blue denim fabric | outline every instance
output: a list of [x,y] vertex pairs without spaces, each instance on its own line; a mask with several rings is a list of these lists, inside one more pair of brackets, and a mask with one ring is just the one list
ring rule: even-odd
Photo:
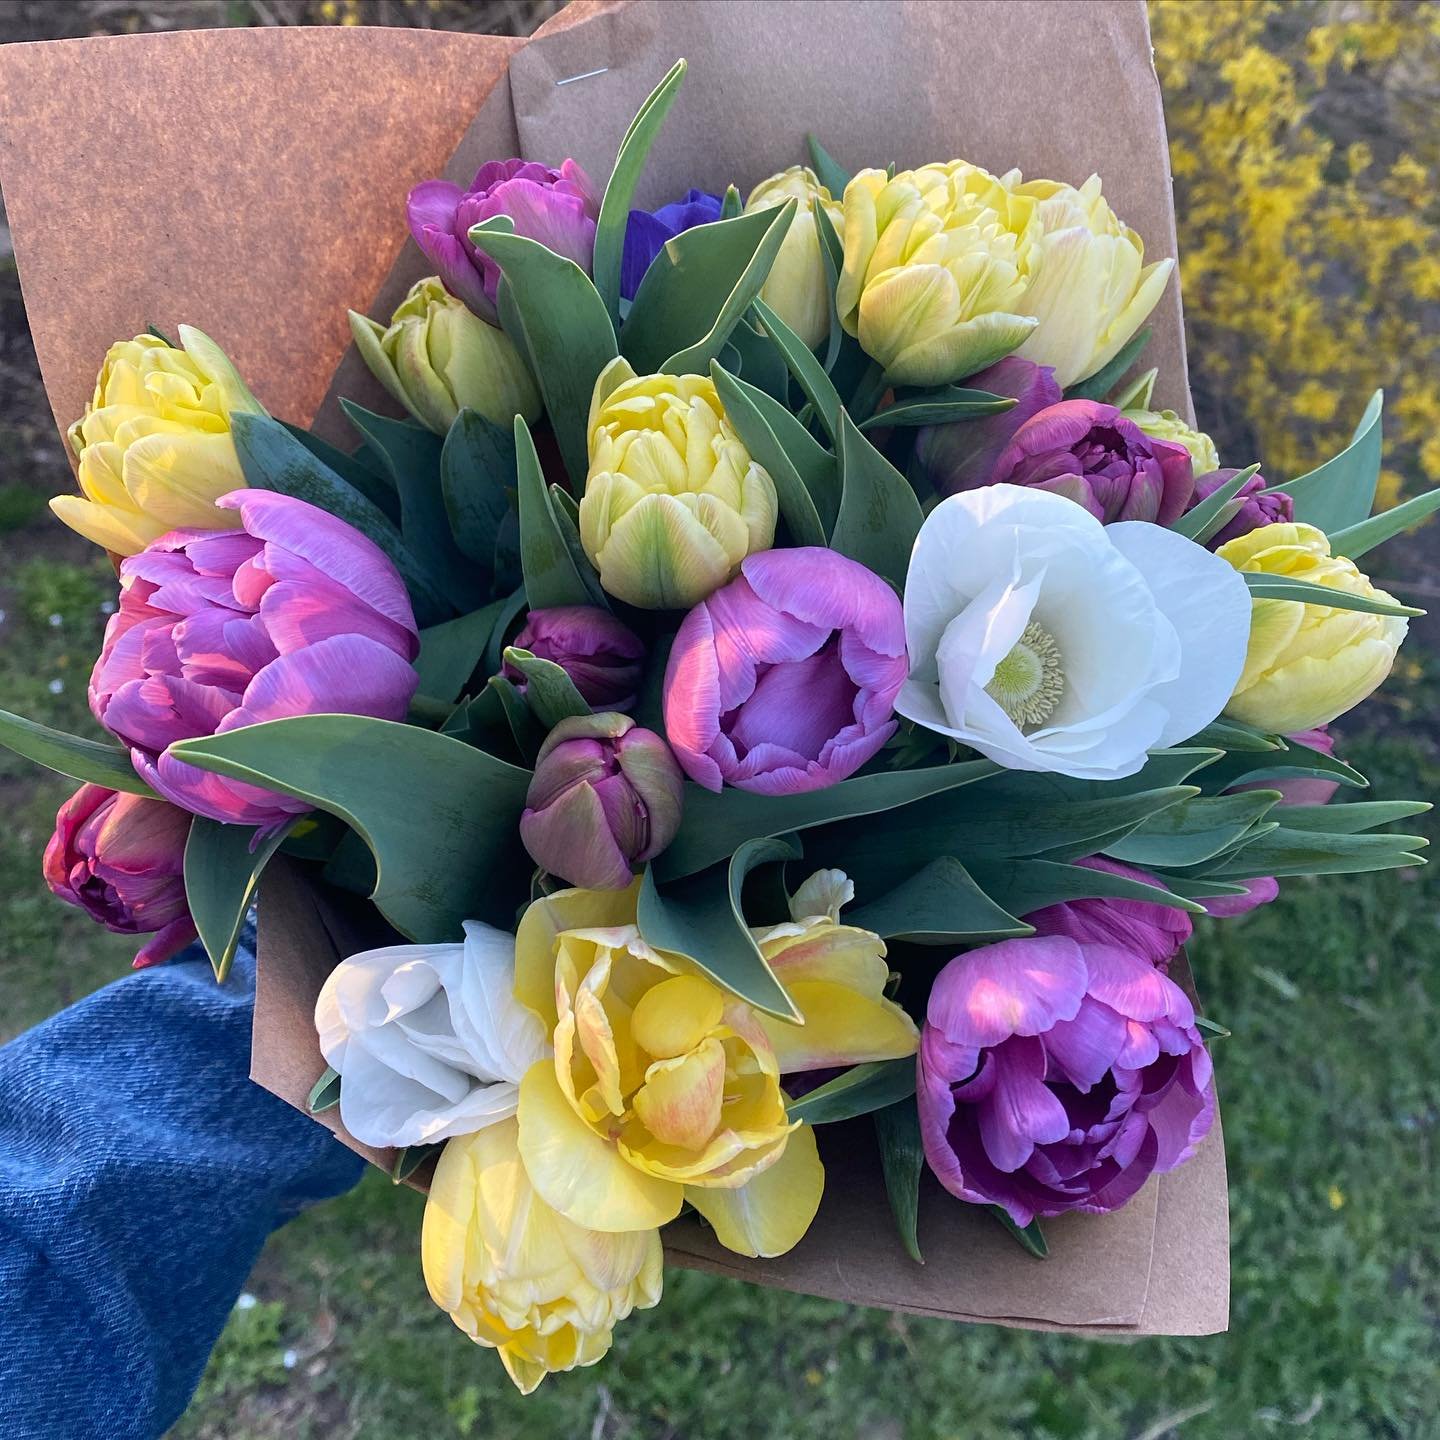
[[253,938],[248,933],[226,986],[216,986],[202,951],[193,946],[172,964],[136,973],[104,988],[0,1049],[0,1440],[147,1440],[162,1435],[184,1410],[235,1300],[268,1234],[311,1203],[341,1193],[358,1181],[364,1164],[318,1124],[248,1080],[254,977]]

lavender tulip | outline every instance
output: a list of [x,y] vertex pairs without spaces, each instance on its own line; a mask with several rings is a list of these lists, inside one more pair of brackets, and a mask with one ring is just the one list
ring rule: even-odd
[[683,200],[664,205],[652,212],[631,210],[627,219],[621,271],[621,295],[626,299],[633,299],[648,268],[669,240],[695,226],[718,221],[722,212],[722,200],[719,196],[692,187]]
[[[1150,902],[1112,897],[1076,899],[1044,908],[1025,917],[1040,935],[1060,935],[1078,942],[1117,946],[1143,958],[1164,971],[1190,938],[1194,928],[1186,911]],[[1144,883],[1159,884],[1145,872],[1097,855],[1077,862],[1081,867]]]
[[[1217,550],[1226,543],[1271,523],[1288,523],[1294,519],[1294,504],[1290,494],[1283,492],[1263,493],[1268,483],[1258,472],[1242,486],[1236,497],[1242,502],[1241,507],[1222,529],[1205,542],[1208,549]],[[1195,481],[1191,507],[1196,506],[1239,473],[1236,468],[1222,468],[1199,477]]]
[[406,217],[415,242],[434,266],[446,288],[483,319],[497,324],[495,302],[500,276],[498,264],[468,240],[470,228],[483,221],[503,214],[513,220],[515,233],[538,241],[590,273],[599,200],[587,173],[571,158],[555,169],[519,158],[485,163],[467,190],[447,180],[424,181],[409,192]]
[[307,803],[187,765],[167,753],[171,742],[233,730],[263,720],[334,711],[401,721],[419,680],[410,662],[418,651],[418,635],[405,585],[382,550],[343,521],[309,504],[272,492],[249,488],[222,497],[216,504],[240,513],[240,531],[174,530],[122,563],[120,607],[110,620],[88,692],[95,719],[130,748],[135,769],[160,795],[194,814],[271,830],[311,808]]
[[965,386],[1017,400],[1015,407],[1005,412],[972,420],[925,427],[918,432],[915,450],[917,464],[939,494],[948,495],[990,483],[995,476],[997,462],[1021,426],[1038,413],[1062,401],[1062,392],[1052,369],[1011,355],[966,381]]
[[[604,609],[588,606],[566,606],[532,611],[512,644],[563,668],[587,704],[595,711],[627,711],[635,703],[646,648],[631,629]],[[523,691],[526,681],[520,671],[507,663],[502,673]]]
[[632,882],[632,865],[655,857],[673,840],[681,818],[683,777],[664,739],[619,713],[567,718],[555,726],[540,749],[519,827],[526,850],[541,868],[583,889],[623,889]]
[[850,776],[877,753],[895,730],[894,701],[908,673],[900,600],[880,577],[848,558],[823,548],[794,548],[751,554],[741,565],[742,574],[692,610],[682,623],[673,645],[663,686],[666,733],[682,767],[694,781],[718,793],[723,783],[764,794],[789,794],[825,787]]
[[135,955],[134,966],[141,969],[169,958],[196,937],[197,932],[188,907],[183,876],[184,851],[192,817],[169,804],[87,783],[59,808],[54,833],[45,850],[42,873],[53,894],[84,911],[114,933],[151,936]]
[[1034,487],[1058,493],[1078,502],[1103,523],[1137,520],[1170,525],[1190,504],[1194,483],[1189,452],[1182,446],[1148,437],[1115,407],[1090,400],[1068,400],[1041,410],[1020,426],[996,462],[990,482]]

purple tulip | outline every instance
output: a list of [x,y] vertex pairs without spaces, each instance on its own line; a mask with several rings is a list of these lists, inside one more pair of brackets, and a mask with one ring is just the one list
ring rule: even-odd
[[1152,1174],[1169,1171],[1191,1156],[1212,1125],[1215,1109],[1211,1064],[1186,993],[1147,957],[1122,944],[1048,934],[981,947],[952,959],[934,982],[919,1051],[917,1093],[923,1143],[929,1164],[945,1187],[966,1202],[1001,1205],[1017,1225],[1070,1211],[1107,1212],[1125,1204]]
[[688,229],[720,220],[723,202],[720,196],[692,188],[683,200],[665,205],[654,211],[631,210],[627,219],[621,271],[621,295],[626,299],[633,299],[648,268],[669,240]]
[[[1268,483],[1258,472],[1240,488],[1236,498],[1244,503],[1226,525],[1206,542],[1207,548],[1216,550],[1229,541],[1272,523],[1288,523],[1294,519],[1294,504],[1290,494],[1283,492],[1263,493]],[[1239,472],[1234,468],[1223,468],[1196,479],[1190,508],[1204,500]]]
[[341,520],[311,505],[274,492],[246,488],[215,502],[241,514],[240,531],[174,530],[122,563],[120,607],[110,620],[88,692],[95,719],[130,748],[135,769],[159,794],[182,808],[219,821],[274,828],[310,808],[306,803],[184,764],[166,752],[172,742],[236,729],[256,722],[311,713],[341,712],[401,721],[419,680],[412,664],[419,642],[409,598],[393,565],[378,547]]
[[1187,509],[1194,485],[1190,455],[1183,446],[1151,438],[1113,406],[1079,398],[1048,406],[1023,423],[997,460],[989,482],[1032,486],[1061,494],[1081,504],[1103,523],[1137,520],[1169,525]]
[[667,735],[683,768],[694,781],[717,793],[725,783],[763,794],[789,794],[821,788],[847,778],[877,753],[897,728],[892,707],[909,668],[899,598],[879,576],[836,552],[820,548],[794,548],[752,553],[741,565],[742,574],[688,613],[676,636],[665,675],[663,708]]
[[135,955],[134,966],[141,969],[169,958],[195,938],[197,932],[188,907],[183,876],[184,851],[192,817],[169,804],[87,783],[58,809],[54,834],[44,850],[43,874],[51,890],[59,898],[86,911],[95,920],[115,933],[152,936]]
[[[512,644],[563,668],[587,704],[595,711],[629,711],[636,699],[645,653],[644,645],[631,629],[604,609],[587,606],[566,606],[532,611]],[[502,673],[523,691],[526,685],[522,672],[507,663]]]
[[[1026,919],[1042,935],[1063,936],[1078,942],[1117,946],[1139,956],[1165,971],[1174,957],[1189,940],[1194,929],[1188,914],[1183,910],[1151,902],[1111,897],[1095,897],[1063,902],[1029,914]],[[1159,884],[1152,875],[1098,855],[1077,862],[1081,867],[1144,883]]]
[[632,864],[652,859],[671,842],[680,824],[684,778],[665,740],[619,713],[572,717],[557,724],[541,747],[519,825],[522,842],[539,867],[575,886],[590,889],[623,889],[632,882]]
[[1012,355],[965,381],[966,386],[1017,400],[1017,404],[1008,411],[971,420],[924,427],[917,435],[915,454],[917,462],[937,492],[947,495],[992,483],[998,461],[1021,426],[1039,412],[1062,401],[1062,392],[1051,369]]
[[566,159],[558,170],[519,158],[483,164],[468,190],[445,180],[424,181],[409,192],[406,215],[413,239],[435,268],[444,286],[485,321],[497,323],[495,300],[500,277],[500,267],[468,239],[472,226],[501,214],[512,218],[515,233],[538,241],[590,273],[599,200],[587,173],[572,159]]

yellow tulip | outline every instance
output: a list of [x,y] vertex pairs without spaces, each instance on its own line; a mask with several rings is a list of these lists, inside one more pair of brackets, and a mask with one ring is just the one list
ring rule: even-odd
[[[1293,734],[1327,724],[1365,699],[1387,677],[1408,626],[1407,619],[1286,600],[1255,599],[1246,664],[1226,714],[1274,733]],[[1306,524],[1274,523],[1227,542],[1217,553],[1240,571],[1286,577],[1345,592],[1390,601],[1349,559],[1332,555],[1325,533]]]
[[1038,324],[1025,308],[1029,252],[1040,236],[1035,199],[1014,189],[1011,175],[1001,179],[959,160],[898,173],[892,180],[875,168],[860,171],[846,188],[844,199],[844,264],[835,299],[844,326],[883,367],[890,383],[933,387],[976,373],[1014,351]]
[[614,1327],[633,1311],[657,1305],[662,1290],[662,1246],[657,1230],[602,1234],[576,1225],[549,1207],[533,1190],[517,1148],[518,1127],[513,1118],[449,1141],[440,1156],[427,1200],[422,1231],[422,1267],[431,1297],[474,1342],[497,1349],[509,1376],[522,1393],[531,1393],[548,1374],[594,1364],[610,1349]]
[[215,509],[214,500],[246,484],[231,435],[230,416],[235,413],[265,413],[223,352],[202,331],[180,326],[180,350],[149,334],[114,344],[107,353],[93,397],[83,417],[70,427],[67,437],[78,458],[78,478],[83,494],[52,497],[51,508],[63,522],[94,543],[125,557],[134,554],[173,528],[232,529],[240,526],[239,512]]
[[625,359],[617,357],[597,378],[589,418],[589,473],[578,513],[581,542],[607,592],[628,603],[649,609],[690,608],[732,578],[746,555],[772,546],[778,510],[775,486],[767,471],[753,460],[727,419],[712,379],[696,375],[638,377]]
[[1217,449],[1211,437],[1189,425],[1173,410],[1128,409],[1122,413],[1144,433],[1152,438],[1183,446],[1191,456],[1193,474],[1197,477],[1208,475],[1221,467]]
[[1175,263],[1169,258],[1145,267],[1143,240],[1116,217],[1102,194],[1100,177],[1092,175],[1080,189],[1047,179],[1020,184],[1015,175],[1014,194],[1034,203],[1039,232],[1026,258],[1027,284],[1018,312],[1038,318],[1039,323],[1016,353],[1038,364],[1054,367],[1056,381],[1065,388],[1097,372],[1113,359],[1138,330],[1159,300]]
[[761,297],[810,348],[816,348],[829,333],[830,289],[812,202],[818,199],[838,232],[843,222],[843,208],[807,166],[794,166],[761,182],[752,191],[745,205],[746,213],[780,206],[793,197],[800,202],[761,292]]
[[353,337],[364,361],[388,392],[421,424],[441,435],[446,434],[461,408],[470,408],[509,432],[518,413],[531,423],[539,417],[542,401],[524,359],[504,331],[484,321],[448,293],[437,277],[426,277],[412,287],[386,327],[354,311],[348,312]]

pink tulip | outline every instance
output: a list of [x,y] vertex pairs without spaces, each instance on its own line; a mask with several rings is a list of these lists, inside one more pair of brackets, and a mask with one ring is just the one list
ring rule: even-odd
[[789,794],[821,788],[849,777],[877,753],[895,731],[894,700],[906,678],[908,665],[900,600],[881,578],[845,556],[823,548],[794,548],[753,553],[742,563],[742,573],[687,614],[676,636],[664,680],[664,718],[668,738],[684,770],[698,783],[718,793],[724,783],[764,794]]
[[[634,705],[641,677],[646,647],[629,627],[605,610],[590,606],[564,606],[530,611],[524,626],[511,644],[563,668],[586,703],[595,711],[627,711]],[[523,692],[527,684],[522,673],[507,662],[501,672]]]
[[43,874],[53,894],[84,911],[114,933],[151,936],[134,958],[137,969],[166,960],[196,937],[197,931],[188,908],[183,877],[183,856],[191,822],[190,815],[166,803],[85,783],[57,812],[55,831],[44,852]]

